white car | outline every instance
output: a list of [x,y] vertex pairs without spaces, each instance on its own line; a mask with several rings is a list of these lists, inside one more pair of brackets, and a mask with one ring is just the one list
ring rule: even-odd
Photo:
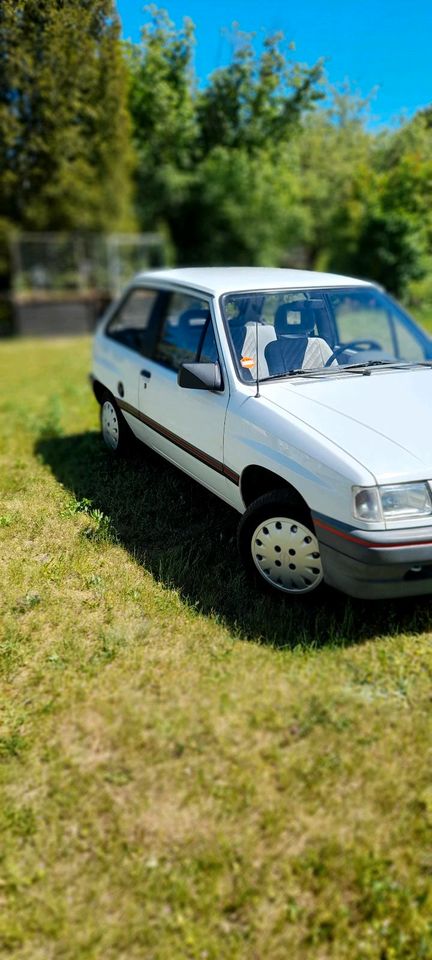
[[123,453],[134,435],[241,513],[237,542],[246,568],[264,586],[284,595],[297,596],[317,590],[323,581],[355,597],[380,598],[432,593],[432,444],[428,436],[432,406],[432,340],[377,285],[345,277],[304,271],[260,268],[186,268],[140,273],[101,321],[94,339],[92,382],[101,410],[102,436],[113,453]]

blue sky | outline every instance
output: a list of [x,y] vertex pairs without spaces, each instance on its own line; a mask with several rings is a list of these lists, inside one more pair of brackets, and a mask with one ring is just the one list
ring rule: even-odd
[[[215,3],[196,0],[168,0],[159,4],[167,9],[172,20],[179,26],[186,15],[195,22],[197,43],[195,58],[196,70],[202,82],[216,68],[230,61],[230,40],[221,32],[236,20],[242,30],[256,33],[258,41],[266,33],[282,30],[287,39],[296,43],[295,56],[299,61],[312,64],[320,57],[326,57],[326,70],[332,84],[342,84],[348,77],[353,87],[365,95],[377,88],[371,107],[371,125],[394,124],[402,116],[410,116],[419,108],[432,102],[432,0],[309,0],[293,3],[282,3],[277,0],[219,0]],[[147,16],[144,5],[138,0],[116,0],[125,39],[139,40],[140,27]]]

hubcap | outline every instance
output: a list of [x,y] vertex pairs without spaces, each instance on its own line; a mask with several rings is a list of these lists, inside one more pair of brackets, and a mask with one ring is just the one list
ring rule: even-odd
[[294,594],[306,593],[315,589],[323,579],[322,567],[317,539],[310,529],[296,520],[285,517],[274,517],[260,523],[253,534],[251,544],[253,560],[260,574],[275,588],[285,593]]
[[103,438],[108,447],[114,450],[117,449],[119,441],[119,425],[116,410],[110,401],[105,401],[102,407],[102,414],[101,418],[102,426],[102,432]]

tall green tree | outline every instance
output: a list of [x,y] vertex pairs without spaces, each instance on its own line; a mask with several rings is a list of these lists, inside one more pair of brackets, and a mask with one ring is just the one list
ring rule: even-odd
[[292,45],[286,46],[281,32],[264,38],[262,53],[257,57],[251,35],[238,32],[232,61],[229,65],[215,71],[206,87],[197,97],[197,110],[201,144],[204,155],[219,146],[252,152],[277,146],[290,140],[301,118],[323,95],[319,87],[322,71],[321,61],[311,68],[298,64],[292,57]]
[[297,244],[301,214],[292,154],[289,148],[299,130],[300,119],[320,97],[321,64],[308,68],[296,63],[280,35],[267,37],[259,54],[255,51],[251,36],[238,33],[231,63],[213,73],[204,89],[198,87],[193,68],[194,29],[189,20],[178,31],[165,12],[152,7],[150,20],[143,29],[141,46],[131,52],[131,108],[138,165],[137,186],[140,221],[145,228],[166,224],[178,257],[183,262],[237,262],[264,263],[280,261],[288,242]]
[[130,107],[133,123],[133,139],[137,158],[136,181],[136,199],[139,218],[143,229],[158,227],[163,222],[170,223],[171,216],[186,200],[197,161],[197,124],[194,98],[195,82],[192,66],[194,31],[191,21],[186,19],[181,29],[177,31],[165,11],[150,7],[150,21],[143,27],[141,45],[129,46],[129,63],[131,75],[130,94]]
[[339,192],[339,203],[334,211],[327,246],[327,264],[330,268],[375,279],[399,297],[410,300],[426,294],[431,300],[432,286],[424,281],[431,268],[432,256],[432,131],[425,116],[419,115],[394,131],[385,131],[369,138],[368,154],[360,152],[352,158],[350,177],[346,177],[344,189]]
[[[368,102],[352,93],[348,85],[344,85],[342,89],[328,86],[325,106],[302,119],[301,132],[296,144],[298,152],[298,166],[301,185],[301,199],[305,211],[306,227],[304,238],[305,260],[309,268],[326,269],[335,262],[351,243],[351,220],[357,214],[353,192],[353,180],[359,170],[368,169],[371,159],[374,137],[365,130]],[[341,209],[349,211],[342,221],[340,215]]]
[[119,23],[111,0],[0,0],[0,218],[20,227],[32,229],[84,229],[99,230],[127,227],[132,223],[130,122],[127,106],[127,75],[119,39]]

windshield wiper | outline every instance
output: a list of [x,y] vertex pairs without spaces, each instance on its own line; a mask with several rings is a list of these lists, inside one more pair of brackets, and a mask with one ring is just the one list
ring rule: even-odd
[[346,369],[353,373],[362,373],[362,369],[356,369],[356,364],[351,367],[344,366],[340,366],[322,367],[306,369],[294,369],[281,373],[270,375],[266,377],[260,378],[260,383],[272,380],[287,378],[306,377],[318,377],[324,375],[330,374],[333,376],[343,373]]
[[260,383],[284,378],[307,377],[316,377],[325,374],[331,373],[332,376],[346,372],[368,375],[371,367],[382,366],[392,369],[410,369],[417,366],[432,367],[432,360],[419,361],[393,360],[376,359],[351,364],[307,369],[294,369],[260,378]]
[[416,366],[432,367],[432,360],[425,360],[423,361],[406,361],[411,364],[409,365]]
[[345,364],[339,369],[368,374],[369,368],[377,366],[384,366],[390,369],[411,369],[418,366],[424,366],[428,367],[432,366],[432,361],[414,361],[400,360],[396,359],[392,360],[375,359],[353,364]]
[[297,377],[318,376],[329,372],[329,368],[321,367],[323,368],[316,368],[305,370],[299,369],[295,369],[276,374],[269,375],[269,376],[260,378],[260,383],[266,382],[272,380]]
[[341,368],[346,369],[366,368],[376,366],[388,366],[392,367],[397,366],[407,366],[412,362],[408,361],[395,359],[394,360],[382,359],[375,359],[373,360],[367,360],[351,364],[343,364]]

